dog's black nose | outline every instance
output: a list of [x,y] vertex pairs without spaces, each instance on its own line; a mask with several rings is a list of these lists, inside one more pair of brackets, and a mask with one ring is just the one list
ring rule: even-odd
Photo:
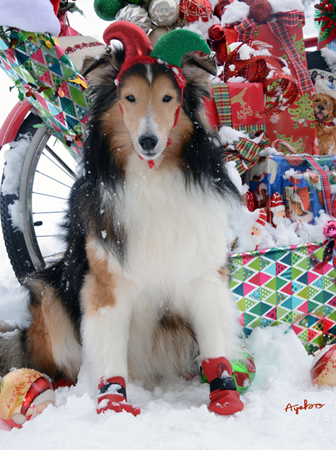
[[158,139],[156,136],[152,135],[141,135],[138,141],[143,150],[150,151],[154,149],[158,141]]
[[324,106],[320,104],[319,106],[318,104],[318,109],[322,111],[323,110],[326,108]]

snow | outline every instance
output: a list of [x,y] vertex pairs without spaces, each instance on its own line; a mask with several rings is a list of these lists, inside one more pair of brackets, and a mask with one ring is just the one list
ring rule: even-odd
[[31,31],[44,33],[45,32],[49,32],[57,36],[60,31],[60,24],[54,12],[50,0],[36,0],[32,1],[22,0],[0,0],[0,9],[1,13],[0,18],[0,25],[16,27],[26,31]]
[[[96,412],[96,400],[82,377],[76,387],[59,389],[56,393],[56,407],[49,406],[41,415],[24,425],[22,429],[9,431],[4,424],[0,425],[0,450],[7,450],[99,450],[143,450],[207,450],[223,449],[276,450],[304,450],[308,448],[334,450],[334,430],[336,426],[336,389],[327,386],[320,388],[313,386],[310,377],[310,367],[314,358],[306,353],[303,346],[294,333],[285,326],[255,329],[246,343],[254,355],[257,368],[256,378],[247,393],[242,398],[246,408],[232,417],[221,417],[209,412],[207,408],[209,388],[198,379],[188,382],[182,380],[158,387],[151,391],[145,389],[139,384],[127,384],[129,402],[142,408],[142,413],[137,417],[124,413],[107,412],[98,416]],[[9,264],[3,242],[0,236],[0,320],[24,324],[27,319],[25,310],[26,294],[16,280]],[[79,5],[86,13],[86,19],[75,13],[71,18],[71,25],[101,40],[101,32],[109,23],[95,18],[92,0],[81,0]],[[10,107],[16,100],[16,93],[9,95],[8,88],[11,82],[0,72],[2,99],[0,106],[0,124],[4,121]],[[304,406],[305,400],[310,404],[323,404],[321,408],[299,410],[298,406]],[[277,235],[285,238],[285,232]]]
[[[222,17],[221,21],[222,25],[227,24],[232,24],[246,19],[250,11],[250,7],[245,3],[238,0],[234,0],[226,9]],[[300,11],[304,11],[304,6],[301,0],[269,0],[269,2],[272,6],[272,14],[279,12],[285,12],[295,10]]]

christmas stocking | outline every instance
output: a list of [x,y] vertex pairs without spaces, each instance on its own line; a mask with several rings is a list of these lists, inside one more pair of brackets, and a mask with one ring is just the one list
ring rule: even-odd
[[114,377],[107,379],[103,377],[100,380],[98,387],[99,391],[97,412],[100,413],[108,410],[112,410],[116,412],[120,412],[125,411],[131,413],[136,417],[140,412],[140,407],[134,407],[127,402],[126,391],[126,384],[124,378],[120,377]]
[[206,359],[202,361],[202,369],[210,385],[210,403],[208,407],[210,411],[214,412],[220,415],[231,415],[243,409],[244,405],[241,401],[236,386],[235,382],[232,377],[232,367],[230,363],[226,358],[218,358]]

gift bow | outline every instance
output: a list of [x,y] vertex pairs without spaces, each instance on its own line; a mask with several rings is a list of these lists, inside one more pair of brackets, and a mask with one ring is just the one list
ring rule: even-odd
[[[296,10],[292,11],[284,12],[279,12],[271,15],[270,20],[266,21],[270,30],[281,43],[286,53],[294,68],[298,84],[299,93],[303,95],[307,92],[316,92],[305,65],[291,37],[288,32],[287,27],[291,27],[298,26],[301,22],[304,26],[305,20],[305,14]],[[251,39],[258,24],[252,18],[248,18],[233,27],[237,33],[237,40],[240,41],[245,42]]]
[[[257,116],[262,117],[281,112],[288,108],[294,101],[297,97],[298,91],[297,81],[292,75],[285,73],[283,69],[286,65],[280,57],[259,55],[252,56],[248,59],[239,59],[239,52],[241,48],[245,43],[243,41],[236,49],[229,53],[224,71],[224,81],[228,81],[231,77],[238,76],[243,73],[244,69],[253,63],[257,63],[257,69],[255,74],[248,80],[251,82],[262,83],[264,92],[268,98],[266,107],[263,112]],[[276,63],[279,67],[274,66]]]
[[[256,165],[259,159],[259,152],[269,145],[269,140],[265,132],[264,132],[260,140],[260,130],[255,133],[250,133],[250,139],[245,138],[241,138],[237,144],[235,144],[235,150],[228,150],[224,152],[225,161],[233,161],[236,163],[236,167],[240,175]],[[259,137],[259,142],[256,142],[251,139]]]

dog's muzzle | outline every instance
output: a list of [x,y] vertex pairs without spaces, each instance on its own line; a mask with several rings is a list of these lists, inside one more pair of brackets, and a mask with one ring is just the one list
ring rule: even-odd
[[156,146],[158,142],[158,138],[154,135],[142,135],[138,140],[139,143],[143,151],[142,152],[144,156],[150,156],[148,157],[155,155],[156,151],[153,151]]

